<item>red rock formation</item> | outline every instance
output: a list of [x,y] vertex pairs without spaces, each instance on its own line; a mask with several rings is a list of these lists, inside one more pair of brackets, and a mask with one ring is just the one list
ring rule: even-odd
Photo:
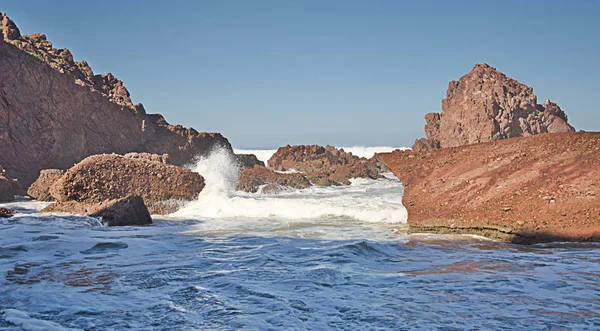
[[600,133],[557,133],[518,138],[452,148],[444,148],[427,153],[399,152],[377,154],[378,158],[402,181],[405,187],[403,202],[407,209],[410,232],[465,233],[477,234],[517,243],[529,243],[549,241],[600,241]]
[[33,198],[40,201],[53,201],[55,200],[50,193],[50,189],[53,184],[63,176],[64,172],[63,170],[55,169],[47,169],[41,171],[39,176],[37,180],[31,185],[27,191],[28,195]]
[[268,164],[272,169],[283,171],[294,169],[304,174],[317,185],[339,185],[341,184],[350,185],[349,178],[370,178],[375,179],[379,178],[379,169],[375,163],[364,158],[360,158],[344,151],[329,145],[325,147],[314,145],[310,146],[306,145],[294,146],[287,145],[278,149],[276,153],[269,159]]
[[98,202],[134,195],[142,197],[152,214],[164,214],[174,212],[164,201],[175,200],[182,200],[187,201],[195,199],[204,187],[204,180],[202,176],[189,170],[189,169],[140,158],[128,158],[115,154],[90,156],[66,171],[64,175],[53,184],[50,190],[53,197],[58,201]]
[[543,105],[537,104],[537,98],[533,93],[533,89],[510,78],[486,64],[477,64],[469,73],[461,77],[459,81],[451,81],[448,86],[447,97],[442,102],[442,113],[429,113],[425,117],[427,123],[425,129],[427,140],[417,140],[413,148],[417,150],[452,147],[515,137],[535,135],[542,133],[575,132],[574,128],[567,123],[567,116],[556,104],[547,100]]
[[251,168],[244,168],[240,174],[238,185],[238,190],[254,193],[258,191],[260,185],[271,184],[269,190],[274,191],[276,187],[287,187],[299,189],[307,188],[311,186],[310,182],[304,176],[299,173],[279,173],[258,165]]
[[152,220],[143,199],[139,196],[131,196],[123,198],[109,200],[99,203],[86,203],[73,201],[63,202],[58,202],[50,205],[40,211],[42,213],[66,213],[96,217],[101,217],[104,224],[110,226],[131,226],[152,224]]
[[19,179],[22,193],[35,180],[42,169],[66,169],[90,155],[108,153],[148,152],[155,154],[169,154],[171,163],[178,165],[186,164],[198,156],[206,154],[218,145],[233,152],[227,139],[217,133],[202,133],[190,128],[168,124],[161,115],[148,115],[141,104],[133,105],[123,82],[115,78],[112,74],[94,75],[87,62],[75,62],[70,50],[53,48],[51,43],[41,34],[22,36],[12,21],[2,14],[2,32],[5,42],[0,42],[0,162],[11,177]]

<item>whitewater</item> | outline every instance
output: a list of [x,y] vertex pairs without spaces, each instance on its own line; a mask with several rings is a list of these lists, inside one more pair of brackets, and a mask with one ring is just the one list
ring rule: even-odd
[[[197,198],[174,214],[163,216],[154,215],[152,226],[111,228],[103,226],[97,218],[36,213],[48,204],[24,199],[0,205],[18,210],[17,217],[0,220],[0,330],[285,330],[510,329],[600,329],[600,260],[597,255],[598,244],[569,244],[561,243],[520,246],[469,236],[407,235],[407,212],[402,203],[403,184],[390,174],[378,180],[353,179],[351,185],[339,187],[316,187],[265,194],[235,191],[239,169],[228,153],[217,150],[189,167],[205,177],[206,187]],[[362,157],[370,157],[376,152],[392,151],[394,147],[352,147],[344,149]],[[263,150],[236,150],[237,153],[253,153],[266,162],[275,149]]]

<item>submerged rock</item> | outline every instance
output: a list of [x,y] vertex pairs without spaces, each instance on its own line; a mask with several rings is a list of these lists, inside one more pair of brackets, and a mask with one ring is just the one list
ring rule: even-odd
[[64,171],[57,169],[47,169],[41,171],[39,176],[37,180],[30,186],[27,192],[28,195],[33,198],[40,201],[55,201],[50,192],[50,187],[59,179],[64,175]]
[[238,183],[238,190],[255,193],[261,185],[272,184],[270,189],[275,189],[275,187],[285,187],[299,189],[307,188],[311,186],[309,180],[299,173],[279,173],[261,166],[254,166],[256,167],[243,169],[240,175]]
[[284,171],[293,169],[304,174],[314,183],[322,186],[331,185],[350,184],[349,178],[367,178],[376,179],[380,177],[379,168],[377,165],[378,160],[369,160],[365,158],[360,158],[335,147],[327,145],[326,147],[315,145],[310,146],[308,145],[292,146],[288,145],[278,149],[276,153],[268,160],[268,165],[275,170]]
[[6,218],[14,216],[14,210],[9,209],[2,207],[0,207],[0,218]]
[[121,226],[144,225],[152,224],[152,220],[143,199],[139,196],[127,196],[129,197],[109,200],[100,203],[88,202],[79,202],[75,201],[57,202],[48,206],[40,211],[40,213],[68,213],[78,215],[97,217],[101,217],[104,224],[110,226]]
[[418,139],[413,146],[414,151],[427,151],[431,149],[453,147],[509,138],[535,135],[543,133],[574,132],[575,130],[567,121],[567,116],[557,104],[548,100],[543,104],[538,104],[532,88],[518,82],[486,64],[476,64],[472,70],[457,81],[451,81],[448,86],[447,95],[442,102],[442,113],[430,113],[425,116],[426,121],[425,130],[427,139]]
[[204,180],[202,176],[188,169],[143,158],[131,158],[113,154],[109,154],[90,156],[71,168],[58,180],[52,185],[50,192],[57,201],[99,202],[134,195],[142,197],[151,213],[157,214],[171,213],[172,209],[165,207],[165,201],[174,200],[180,200],[189,201],[195,199],[204,187]]

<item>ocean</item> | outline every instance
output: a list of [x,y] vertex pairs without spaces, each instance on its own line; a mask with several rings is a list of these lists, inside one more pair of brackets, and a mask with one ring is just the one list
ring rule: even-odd
[[[350,186],[292,190],[269,194],[235,192],[237,168],[227,154],[217,151],[190,167],[205,177],[206,187],[197,199],[172,215],[153,217],[154,225],[142,227],[105,227],[95,218],[53,214],[35,214],[48,203],[23,199],[1,205],[18,210],[17,216],[0,220],[0,330],[415,330],[487,330],[491,329],[566,330],[600,329],[600,245],[592,243],[557,243],[522,246],[498,242],[473,236],[407,235],[407,211],[401,204],[403,186],[391,173],[378,180],[354,179]],[[370,157],[375,152],[391,151],[393,147],[363,148],[344,148],[356,155]],[[275,150],[235,150],[239,153],[253,153],[265,162]]]

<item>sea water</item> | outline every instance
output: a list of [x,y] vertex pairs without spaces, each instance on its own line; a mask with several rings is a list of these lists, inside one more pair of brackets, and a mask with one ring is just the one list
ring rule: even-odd
[[[17,217],[0,220],[0,330],[239,330],[390,330],[409,329],[480,330],[484,329],[585,330],[600,328],[600,245],[559,243],[528,246],[512,245],[469,236],[407,235],[407,213],[401,202],[403,190],[401,183],[390,174],[378,180],[353,179],[350,186],[292,190],[269,194],[236,192],[237,167],[225,152],[216,151],[191,167],[206,178],[206,187],[197,199],[172,215],[153,217],[153,226],[105,228],[98,219],[60,214],[35,214],[48,203],[22,200],[2,205],[18,210]],[[262,160],[271,156],[272,150],[260,153]]]

